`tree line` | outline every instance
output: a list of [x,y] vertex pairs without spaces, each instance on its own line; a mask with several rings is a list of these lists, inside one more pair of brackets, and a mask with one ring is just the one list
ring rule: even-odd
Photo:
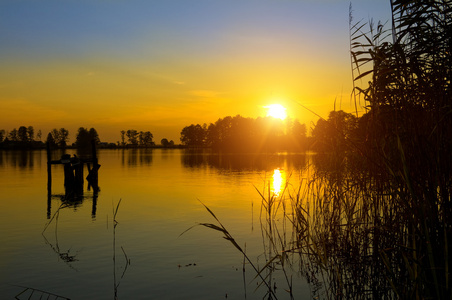
[[151,147],[156,145],[153,141],[153,134],[149,131],[138,131],[134,129],[130,129],[126,131],[124,130],[120,131],[121,137],[121,146],[125,146],[142,147]]
[[[83,148],[89,148],[93,140],[98,145],[107,143],[101,143],[99,136],[95,128],[89,128],[80,127],[77,131],[74,144],[68,145],[69,137],[69,130],[62,128],[55,128],[48,132],[46,139],[42,142],[42,131],[38,130],[36,134],[33,126],[20,126],[19,129],[14,128],[9,132],[3,129],[0,130],[0,148],[44,148],[47,142],[53,148],[64,148],[68,147]],[[155,147],[156,145],[153,140],[154,136],[150,131],[138,131],[134,129],[120,131],[121,137],[121,141],[117,141],[116,144],[110,143],[106,146],[111,147]],[[163,138],[161,141],[161,147],[175,147],[174,141]]]
[[[15,128],[8,132],[2,128],[0,131],[0,148],[44,148],[46,143],[52,148],[65,148],[68,146],[69,136],[69,131],[64,128],[57,129],[55,128],[48,133],[45,141],[42,141],[42,131],[38,130],[36,134],[33,126],[20,126],[18,130]],[[100,144],[100,138],[95,128],[87,129],[81,126],[77,131],[75,144],[71,145],[77,148],[85,148],[90,147],[92,139],[96,144]]]
[[[150,131],[140,131],[133,129],[126,130],[120,130],[121,141],[116,142],[118,146],[127,147],[155,147],[156,145],[153,140],[154,136]],[[166,148],[167,147],[174,147],[175,145],[174,140],[169,140],[165,138],[161,138],[161,146]]]
[[289,150],[298,151],[306,149],[306,140],[307,132],[306,125],[301,123],[297,120],[288,119],[284,121],[270,117],[247,118],[238,115],[233,117],[229,116],[218,119],[215,123],[207,124],[192,124],[182,129],[180,139],[183,145],[190,147],[210,147],[216,150],[253,152],[263,152],[285,150]]
[[370,112],[358,117],[353,114],[340,110],[330,112],[327,118],[320,118],[310,129],[310,136],[307,135],[307,127],[296,119],[281,120],[270,117],[246,118],[239,115],[234,117],[228,116],[208,125],[192,124],[183,128],[181,132],[181,143],[188,147],[210,147],[216,150],[251,152],[296,151],[311,151],[327,153],[350,151],[354,151],[353,146],[364,146],[368,140],[368,132],[370,117]]
[[[0,131],[0,143],[6,141],[6,142],[10,141],[15,142],[30,142],[34,141],[35,136],[35,132],[33,126],[20,126],[19,129],[14,128],[14,129],[9,132],[6,131],[2,129]],[[40,140],[41,138],[41,131],[40,129],[37,133],[36,137]]]

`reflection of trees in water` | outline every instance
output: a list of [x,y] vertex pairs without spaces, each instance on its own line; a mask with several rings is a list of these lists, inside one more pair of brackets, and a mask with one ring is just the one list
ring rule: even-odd
[[123,166],[128,165],[128,166],[147,165],[151,165],[153,161],[153,149],[149,148],[133,148],[129,149],[122,149],[121,152],[121,162]]
[[34,156],[37,152],[29,150],[13,150],[11,151],[0,151],[0,165],[4,165],[4,160],[10,162],[11,166],[23,169],[28,168],[33,168],[35,163],[35,159]]
[[272,171],[279,168],[298,169],[303,169],[306,164],[306,154],[253,154],[223,153],[208,151],[196,150],[185,150],[181,156],[181,160],[184,167],[190,168],[213,167],[220,170],[237,171]]

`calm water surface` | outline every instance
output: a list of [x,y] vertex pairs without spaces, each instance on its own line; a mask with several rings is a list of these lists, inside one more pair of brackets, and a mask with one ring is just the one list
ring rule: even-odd
[[[245,155],[192,153],[182,150],[149,149],[99,150],[99,193],[96,198],[86,185],[83,200],[60,208],[64,194],[63,166],[52,165],[52,193],[49,201],[47,189],[47,168],[45,151],[0,151],[0,290],[1,299],[12,299],[27,286],[73,299],[114,299],[116,294],[118,299],[227,299],[261,299],[265,294],[264,288],[255,291],[257,284],[250,266],[246,266],[245,277],[242,271],[243,256],[217,232],[198,226],[180,236],[182,232],[199,222],[215,222],[199,201],[211,208],[241,246],[246,246],[247,253],[260,267],[266,263],[262,255],[262,237],[259,223],[260,197],[255,188],[262,190],[267,183],[276,193],[289,177],[296,182],[302,178],[306,163],[306,155]],[[310,291],[303,276],[293,272],[295,299],[309,299]],[[280,299],[288,299],[283,279],[276,276],[277,294]],[[114,232],[113,211],[121,199],[116,218],[118,222]],[[54,153],[55,159],[62,153]]]

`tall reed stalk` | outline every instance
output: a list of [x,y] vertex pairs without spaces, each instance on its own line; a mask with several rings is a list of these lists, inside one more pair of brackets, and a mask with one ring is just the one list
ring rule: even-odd
[[331,153],[313,156],[313,173],[296,186],[287,185],[283,194],[276,197],[270,193],[259,193],[262,199],[263,237],[268,237],[269,244],[264,244],[267,262],[283,266],[298,257],[300,270],[312,286],[313,297],[332,299],[452,299],[452,292],[450,248],[452,239],[452,105],[451,73],[452,69],[452,2],[442,0],[416,1],[408,0],[391,0],[392,18],[392,30],[386,30],[383,24],[353,22],[350,14],[350,46],[356,98],[367,110],[359,120],[361,131],[343,137],[340,145],[333,139],[329,140]]

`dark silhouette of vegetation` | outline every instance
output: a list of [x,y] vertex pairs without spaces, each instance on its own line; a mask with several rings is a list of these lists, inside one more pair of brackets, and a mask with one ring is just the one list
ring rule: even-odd
[[46,139],[46,144],[48,144],[50,148],[56,148],[57,146],[57,145],[54,139],[52,134],[49,132]]
[[168,141],[168,139],[164,138],[161,140],[161,144],[164,148],[173,147],[174,147],[174,141],[172,140]]
[[[48,137],[47,141],[52,145],[54,145],[60,148],[64,148],[67,146],[67,142],[69,138],[69,131],[64,128],[59,128],[61,129],[52,129],[48,136]],[[50,141],[49,139],[49,135],[51,135],[52,139]]]
[[125,133],[126,133],[123,129],[121,132],[120,130],[121,136],[121,144],[119,145],[124,146],[126,145],[125,140]]
[[[153,141],[153,134],[149,131],[139,131],[132,129],[130,129],[126,131],[124,130],[120,131],[121,135],[121,141],[120,145],[122,146],[141,147],[147,148],[148,147],[152,147],[156,145]],[[128,143],[126,143],[125,138],[126,136],[127,138]]]
[[[319,120],[313,130],[313,148],[322,153],[314,157],[315,172],[297,188],[288,183],[280,196],[260,194],[267,227],[263,229],[263,236],[269,236],[273,257],[267,257],[268,270],[276,267],[284,269],[284,265],[295,260],[290,255],[295,252],[300,258],[301,272],[312,286],[313,298],[342,299],[452,299],[451,259],[452,233],[452,102],[451,84],[452,56],[452,3],[448,1],[425,1],[391,0],[392,28],[388,32],[382,24],[353,23],[350,7],[350,44],[356,104],[363,100],[367,112],[360,117],[338,111],[331,112],[328,118]],[[261,274],[265,268],[256,271]],[[290,281],[287,290],[291,291]]]
[[[395,0],[391,2],[392,14],[392,30],[388,33],[380,23],[368,33],[360,32],[363,24],[357,23],[352,32],[352,56],[356,74],[355,83],[359,83],[361,78],[369,78],[369,85],[361,87],[357,84],[356,88],[366,103],[369,110],[361,124],[367,128],[367,136],[356,148],[368,159],[366,164],[373,174],[379,174],[379,180],[387,186],[386,192],[393,196],[382,198],[383,202],[375,213],[373,235],[381,240],[374,242],[376,261],[384,270],[394,293],[400,297],[445,299],[452,297],[451,282],[449,271],[452,266],[449,254],[452,238],[452,207],[450,203],[452,192],[452,156],[452,96],[451,92],[452,42],[452,3],[444,1],[417,1]],[[393,215],[385,215],[383,211],[392,211]],[[390,237],[386,234],[390,227]]]
[[[35,136],[35,131],[33,126],[20,126],[19,129],[14,128],[8,132],[2,129],[0,131],[0,148],[7,149],[40,149],[45,148],[45,143],[48,143],[53,149],[58,148],[64,148],[68,147],[69,136],[69,132],[66,128],[53,129],[46,135],[45,142],[41,141],[42,135],[42,131],[38,130]],[[98,145],[100,142],[99,137],[95,129],[91,128],[89,131],[85,129],[90,143],[91,139],[95,140]],[[83,143],[85,132],[82,132],[80,137],[77,136],[75,146],[80,147],[84,142],[86,145],[86,139]],[[81,134],[79,131],[77,135]]]
[[13,128],[9,133],[4,130],[0,130],[0,148],[26,149],[39,148],[43,148],[43,143],[39,141],[35,141],[34,136],[34,130],[33,126],[20,126],[19,129]]
[[80,127],[77,132],[76,139],[74,145],[76,147],[78,156],[82,158],[92,157],[92,153],[93,141],[96,148],[97,148],[100,143],[100,139],[96,130],[96,129],[92,128],[88,129],[83,127]]
[[75,146],[79,149],[84,149],[91,150],[92,142],[93,140],[97,146],[100,142],[100,140],[97,131],[93,128],[88,129],[81,126],[78,130],[76,137]]
[[349,150],[349,140],[353,138],[359,138],[356,136],[358,128],[358,118],[350,113],[346,113],[341,110],[339,111],[331,111],[327,120],[323,119],[319,119],[312,131],[312,136],[313,142],[312,149],[318,152],[337,152]]
[[184,127],[181,132],[181,143],[189,147],[210,147],[216,150],[244,152],[262,152],[285,151],[302,151],[306,149],[306,126],[298,121],[289,119],[284,121],[270,117],[253,119],[243,117],[239,115],[233,117],[228,116],[218,120],[214,123],[201,125],[197,124]]
[[294,207],[298,216],[293,223],[304,238],[297,242],[297,247],[304,247],[325,271],[317,269],[316,278],[326,278],[329,297],[357,298],[448,299],[452,298],[452,290],[450,249],[452,245],[452,172],[452,96],[451,92],[452,6],[450,2],[393,0],[391,4],[392,12],[392,29],[388,31],[379,22],[375,27],[371,20],[369,31],[364,31],[366,24],[359,22],[351,25],[351,53],[353,66],[356,101],[364,101],[367,111],[360,119],[338,112],[319,122],[313,132],[318,148],[330,153],[316,159],[317,175],[305,192],[312,197],[309,203],[318,203],[307,216],[305,208]]

